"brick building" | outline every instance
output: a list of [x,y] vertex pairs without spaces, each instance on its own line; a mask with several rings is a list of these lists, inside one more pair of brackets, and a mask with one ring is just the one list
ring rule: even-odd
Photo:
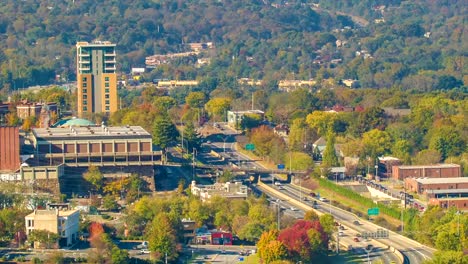
[[14,172],[19,170],[21,164],[20,161],[20,150],[19,127],[0,127],[0,172]]
[[454,178],[405,178],[405,185],[406,189],[412,192],[416,192],[418,194],[424,194],[431,195],[433,190],[440,190],[438,191],[447,190],[445,191],[453,190],[468,189],[468,177],[458,177]]
[[58,108],[58,107],[56,103],[37,103],[24,101],[16,105],[17,114],[18,118],[23,119],[27,119],[28,117],[32,117],[36,116],[38,119],[41,112],[44,106],[46,108],[48,112],[56,112],[57,114]]
[[439,164],[435,165],[427,165],[405,166],[392,166],[392,178],[399,180],[403,180],[406,178],[444,178],[461,177],[461,169],[460,165],[454,164]]
[[[460,197],[452,198],[448,197],[450,198],[430,198],[429,201],[429,205],[432,205],[439,206],[442,208],[456,207],[459,210],[463,211],[467,211],[468,209],[468,197]],[[468,190],[466,190],[467,192],[468,194]]]

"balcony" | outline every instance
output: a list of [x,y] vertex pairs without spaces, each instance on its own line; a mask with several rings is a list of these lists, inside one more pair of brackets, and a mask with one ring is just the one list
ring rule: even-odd
[[115,52],[112,53],[106,53],[103,55],[108,56],[114,56],[115,58],[116,54]]
[[112,60],[105,60],[105,63],[116,63],[116,60],[114,59]]
[[81,53],[80,52],[79,57],[90,57],[90,54],[88,53]]
[[82,71],[89,71],[92,69],[88,67],[79,67],[79,70]]
[[107,67],[106,65],[105,69],[106,71],[109,70],[116,70],[116,67],[115,66],[111,66]]
[[80,59],[79,64],[88,64],[91,62],[89,61],[81,61]]

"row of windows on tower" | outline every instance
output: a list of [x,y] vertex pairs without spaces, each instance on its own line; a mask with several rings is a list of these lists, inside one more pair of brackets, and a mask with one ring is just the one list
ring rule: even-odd
[[[87,77],[82,77],[82,81],[85,82],[87,82]],[[106,82],[109,82],[110,80],[110,78],[108,77],[104,77]],[[84,86],[86,83],[83,83]]]

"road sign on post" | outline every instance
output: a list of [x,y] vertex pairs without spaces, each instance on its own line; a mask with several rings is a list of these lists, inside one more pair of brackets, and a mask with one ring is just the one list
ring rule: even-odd
[[281,170],[284,169],[285,169],[285,164],[279,164],[278,163],[277,168]]
[[245,149],[248,150],[253,151],[255,148],[254,144],[250,143],[248,144],[246,144]]
[[369,208],[368,210],[368,214],[369,216],[374,215],[378,215],[379,213],[379,208]]

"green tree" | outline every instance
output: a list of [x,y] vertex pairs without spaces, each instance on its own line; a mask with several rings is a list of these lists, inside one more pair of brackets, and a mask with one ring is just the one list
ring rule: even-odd
[[168,145],[175,141],[177,135],[177,131],[174,125],[171,121],[168,115],[163,115],[156,118],[153,124],[153,143],[158,146],[165,150]]
[[255,127],[259,126],[262,120],[260,115],[254,114],[245,114],[242,119],[240,125],[241,126],[237,128],[240,129],[245,129],[249,130]]
[[466,144],[458,131],[453,127],[445,126],[436,129],[432,134],[429,145],[430,149],[437,150],[441,155],[441,159],[444,160],[449,156],[457,156],[466,150]]
[[54,246],[58,241],[59,237],[60,238],[58,234],[50,232],[51,231],[35,229],[31,233],[28,237],[28,240],[32,242],[38,243],[44,247],[46,248],[50,248]]
[[364,146],[364,151],[366,156],[369,156],[373,160],[382,155],[388,153],[392,145],[391,138],[387,132],[376,129],[373,129],[363,134],[363,138],[362,142]]
[[220,97],[216,97],[211,99],[205,104],[205,108],[215,119],[216,120],[223,120],[227,112],[228,109],[229,111],[230,105],[232,100],[229,98]]
[[114,196],[110,195],[105,195],[107,196],[104,196],[102,201],[102,205],[105,209],[110,211],[114,211],[118,209],[118,203],[116,201]]
[[435,241],[436,248],[443,251],[449,251],[451,250],[456,251],[460,250],[460,239],[457,233],[452,232],[443,230],[440,230],[437,235]]
[[305,153],[301,152],[291,152],[289,153],[285,153],[283,160],[287,167],[287,169],[296,170],[308,170],[314,167],[314,163],[312,157],[309,155]]
[[307,231],[307,233],[309,240],[309,244],[312,252],[317,253],[323,252],[325,250],[323,241],[322,240],[322,234],[317,230],[312,228]]
[[161,212],[155,217],[150,226],[149,231],[147,236],[149,247],[148,247],[158,261],[163,260],[167,253],[167,259],[171,261],[177,259],[179,253],[178,253],[176,245],[177,245],[177,235],[176,231],[173,226],[167,213]]
[[329,214],[325,214],[321,216],[319,220],[322,227],[325,233],[327,233],[330,237],[336,230],[335,221],[333,216]]
[[202,108],[206,102],[206,97],[204,93],[202,92],[191,92],[186,96],[185,100],[188,105],[192,108]]
[[317,213],[313,210],[310,210],[306,212],[305,211],[304,220],[313,221],[319,220],[319,217]]
[[155,97],[153,101],[153,105],[160,109],[162,111],[166,111],[170,109],[171,107],[175,106],[177,102],[176,101],[174,98],[167,96],[163,96],[159,97]]
[[310,127],[316,130],[318,134],[323,136],[329,131],[333,131],[335,121],[336,121],[337,117],[337,113],[332,113],[321,111],[315,111],[308,115],[307,114],[306,122]]
[[468,256],[463,254],[463,252],[459,251],[436,251],[434,254],[433,258],[430,260],[425,261],[424,264],[444,264],[448,263],[453,264],[464,264],[468,263]]
[[289,142],[289,146],[294,150],[299,151],[304,150],[305,146],[309,141],[309,137],[313,136],[312,131],[310,131],[304,118],[297,118],[293,120],[290,128],[290,132],[288,138]]
[[440,162],[441,160],[441,155],[437,150],[433,150],[427,149],[419,152],[416,156],[413,161],[414,164],[421,165],[436,164]]
[[88,170],[84,175],[84,179],[92,185],[95,190],[95,191],[100,192],[103,186],[104,178],[98,167],[94,166],[90,166],[88,169]]
[[327,136],[327,141],[326,146],[323,153],[323,160],[322,164],[325,166],[330,167],[336,166],[339,164],[335,149],[335,138],[334,133],[330,131]]
[[404,161],[405,164],[408,164],[411,160],[411,155],[410,157],[411,151],[411,146],[407,140],[402,139],[395,142],[392,147],[392,155]]
[[194,125],[192,122],[188,122],[183,132],[181,133],[184,133],[184,140],[187,140],[188,148],[189,153],[193,148],[199,149],[199,148],[201,144],[200,138],[198,134],[195,129]]

